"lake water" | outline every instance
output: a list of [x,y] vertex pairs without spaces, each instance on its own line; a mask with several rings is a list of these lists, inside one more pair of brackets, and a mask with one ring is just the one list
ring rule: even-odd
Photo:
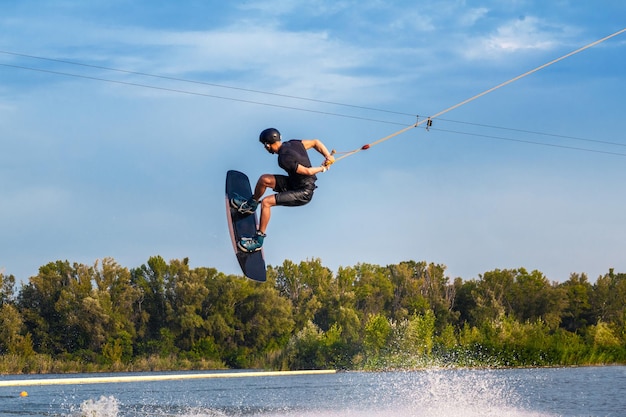
[[[75,385],[12,387],[0,387],[0,416],[14,417],[41,416],[132,417],[212,417],[235,416],[292,417],[427,417],[484,416],[511,417],[552,416],[626,416],[626,366],[573,368],[490,370],[456,370],[436,369],[420,371],[371,373],[351,372],[324,375],[274,376]],[[1,376],[0,380],[39,379],[43,376]],[[29,396],[21,397],[20,391],[27,391]]]

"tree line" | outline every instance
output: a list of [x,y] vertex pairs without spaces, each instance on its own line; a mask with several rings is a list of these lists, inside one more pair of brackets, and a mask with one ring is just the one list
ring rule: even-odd
[[227,275],[209,267],[189,268],[188,259],[166,261],[156,255],[138,268],[127,269],[108,257],[91,265],[59,261],[48,263],[17,290],[15,276],[0,274],[0,373],[20,373],[107,370],[134,370],[244,368],[304,369],[309,368],[382,369],[427,366],[539,366],[626,363],[626,274],[610,271],[591,283],[585,274],[574,273],[563,283],[550,282],[542,273],[521,268],[489,271],[472,280],[447,278],[444,265],[411,261],[385,266],[362,263],[333,272],[316,259],[295,263],[286,259],[281,266],[268,266],[268,282],[259,284],[237,275]]

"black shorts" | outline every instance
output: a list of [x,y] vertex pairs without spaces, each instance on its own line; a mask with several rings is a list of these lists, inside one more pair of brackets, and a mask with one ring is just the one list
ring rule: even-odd
[[276,201],[276,205],[283,206],[301,206],[310,202],[313,196],[313,192],[316,187],[312,182],[310,186],[302,188],[293,188],[290,183],[288,176],[282,175],[274,175],[276,181],[276,185],[274,189],[277,193],[275,196]]

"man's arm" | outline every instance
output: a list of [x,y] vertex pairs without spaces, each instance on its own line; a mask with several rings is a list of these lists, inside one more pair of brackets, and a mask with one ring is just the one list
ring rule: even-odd
[[295,172],[301,175],[307,175],[309,176],[324,172],[328,169],[326,166],[320,166],[308,168],[300,164],[299,163]]
[[298,165],[296,172],[302,175],[314,175],[321,172],[325,172],[335,159],[332,155],[327,149],[325,145],[318,139],[305,139],[301,141],[306,150],[313,148],[321,154],[325,159],[324,163],[319,167],[315,167],[307,168],[301,165]]

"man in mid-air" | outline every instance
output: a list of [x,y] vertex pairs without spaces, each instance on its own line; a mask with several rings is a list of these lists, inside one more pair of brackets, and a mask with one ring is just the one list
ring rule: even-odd
[[[270,154],[278,154],[278,165],[286,171],[288,175],[272,174],[264,174],[258,180],[251,198],[247,199],[236,196],[229,202],[239,213],[249,215],[255,212],[260,203],[261,210],[259,226],[255,236],[242,238],[237,244],[242,251],[252,252],[260,250],[263,244],[271,214],[271,206],[301,206],[310,202],[316,187],[315,182],[317,178],[315,174],[326,171],[329,165],[334,162],[334,158],[321,141],[317,139],[291,140],[283,142],[279,131],[274,128],[267,128],[260,133],[259,140]],[[325,159],[324,163],[318,167],[312,167],[307,151],[312,148],[319,152]],[[267,188],[273,189],[276,193],[262,199]]]

